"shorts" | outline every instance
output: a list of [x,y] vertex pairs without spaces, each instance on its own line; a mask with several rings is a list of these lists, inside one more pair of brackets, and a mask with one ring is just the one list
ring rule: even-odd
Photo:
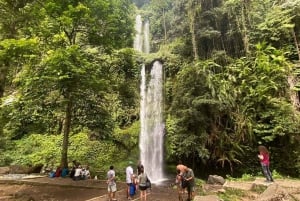
[[108,192],[116,192],[117,190],[116,184],[112,184],[114,185],[108,185],[108,189],[107,187]]
[[139,184],[139,190],[143,191],[147,189],[147,186],[140,186]]
[[193,186],[189,186],[188,188],[187,186],[187,191],[194,192],[195,192],[195,187]]

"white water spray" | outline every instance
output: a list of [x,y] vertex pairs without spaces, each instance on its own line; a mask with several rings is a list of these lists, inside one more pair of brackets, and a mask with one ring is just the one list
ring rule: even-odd
[[[142,164],[144,165],[145,171],[153,183],[158,183],[164,179],[163,170],[163,143],[165,124],[164,126],[163,111],[163,66],[159,61],[155,61],[150,71],[150,75],[148,80],[145,65],[142,65],[141,74],[140,97],[141,95],[140,112],[141,129],[139,141],[140,157]],[[149,22],[147,21],[143,22],[141,17],[139,14],[136,18],[136,37],[134,41],[134,48],[139,51],[146,53],[150,53],[149,32]]]

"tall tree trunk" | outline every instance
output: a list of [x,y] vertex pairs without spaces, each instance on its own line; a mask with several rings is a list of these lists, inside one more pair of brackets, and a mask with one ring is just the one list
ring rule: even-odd
[[5,85],[5,81],[6,77],[5,74],[1,68],[0,66],[0,97],[1,99],[4,95]]
[[8,62],[4,62],[4,64],[0,66],[0,98],[2,98],[4,96],[6,81],[7,78],[6,77],[8,72],[9,64]]
[[297,52],[298,56],[298,60],[300,61],[300,56],[299,43],[295,32],[293,28],[292,31],[293,38]]
[[164,42],[166,45],[167,41],[167,34],[166,25],[165,12],[164,7],[163,9],[163,19],[164,33]]
[[72,112],[72,101],[69,94],[68,95],[67,97],[68,101],[66,107],[65,118],[64,122],[63,135],[63,140],[61,156],[61,167],[68,167],[68,154],[69,136],[71,124]]
[[193,48],[194,60],[198,60],[199,59],[198,52],[197,42],[196,38],[195,23],[195,19],[198,7],[195,5],[194,4],[193,0],[190,0],[188,4],[188,10],[187,8],[189,22],[189,26],[191,35],[192,44]]
[[246,7],[245,9],[246,6],[243,6],[242,9],[241,19],[242,21],[242,28],[243,38],[245,53],[248,54],[249,52],[249,40],[248,35],[247,31],[248,33],[246,22],[246,9],[245,11]]
[[[291,94],[290,97],[293,105],[298,111],[300,108],[300,103],[299,94],[298,92],[293,90],[293,89],[295,86],[299,81],[297,77],[292,74],[288,77],[288,82],[291,90]],[[298,57],[299,63],[300,61],[300,56],[299,43],[295,32],[293,28],[292,30],[292,33],[294,41],[295,46],[297,51]],[[294,65],[300,65],[298,64],[300,63],[296,64]]]

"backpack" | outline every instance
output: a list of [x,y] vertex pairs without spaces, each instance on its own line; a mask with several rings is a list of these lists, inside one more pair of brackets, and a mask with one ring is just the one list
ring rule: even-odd
[[146,181],[146,187],[151,189],[151,182],[147,176]]

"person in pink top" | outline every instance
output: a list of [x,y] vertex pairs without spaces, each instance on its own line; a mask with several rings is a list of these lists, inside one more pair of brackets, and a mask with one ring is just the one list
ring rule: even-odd
[[269,166],[270,164],[270,157],[268,149],[264,146],[260,145],[262,146],[258,146],[258,149],[259,153],[258,157],[260,160],[261,168],[262,166],[263,173],[266,178],[266,182],[274,182]]

